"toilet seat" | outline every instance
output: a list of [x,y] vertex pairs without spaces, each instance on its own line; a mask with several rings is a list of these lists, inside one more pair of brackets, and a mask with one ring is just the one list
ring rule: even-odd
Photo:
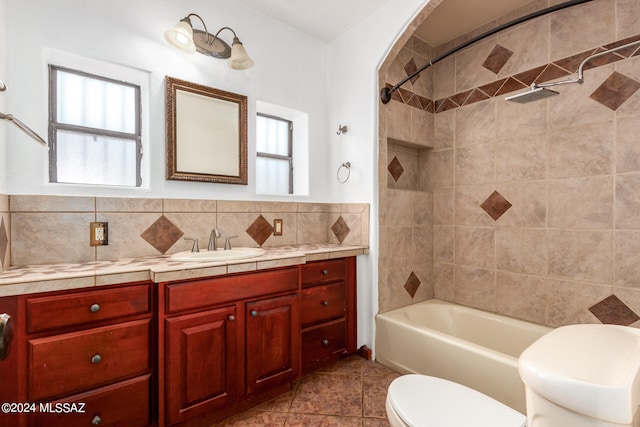
[[423,375],[411,374],[402,376],[394,380],[388,388],[387,399],[387,411],[392,410],[395,416],[408,426],[413,427],[459,427],[463,426],[482,427],[526,427],[526,419],[524,415],[484,394],[460,384],[439,378]]

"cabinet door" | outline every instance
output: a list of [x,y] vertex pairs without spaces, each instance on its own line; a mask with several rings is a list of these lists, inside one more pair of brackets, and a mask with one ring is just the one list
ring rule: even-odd
[[231,404],[238,398],[240,375],[237,370],[242,366],[238,360],[241,356],[241,338],[238,326],[240,319],[236,319],[236,305],[218,309],[166,319],[166,407],[168,424],[173,424]]
[[298,313],[298,294],[261,300],[246,304],[246,321],[247,395],[260,392],[296,379],[299,373],[299,359],[300,331]]

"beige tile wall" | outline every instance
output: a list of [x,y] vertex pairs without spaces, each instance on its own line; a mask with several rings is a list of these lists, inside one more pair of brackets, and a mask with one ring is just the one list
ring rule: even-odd
[[[231,241],[233,245],[255,247],[259,244],[247,233],[247,229],[261,216],[271,225],[276,218],[283,219],[283,236],[275,236],[270,233],[263,247],[318,243],[340,243],[350,245],[368,245],[369,227],[369,204],[338,204],[278,202],[115,198],[13,195],[9,198],[12,209],[0,213],[11,221],[11,265],[44,264],[64,262],[84,262],[156,255],[163,253],[141,235],[161,217],[177,229],[178,240],[166,240],[167,254],[191,249],[191,243],[183,240],[183,236],[198,238],[200,249],[206,249],[211,231],[214,227],[220,228],[223,238],[217,241],[222,248],[225,236],[239,236]],[[93,221],[108,222],[108,246],[89,247],[89,223]],[[331,228],[341,216],[350,230],[341,243]],[[154,228],[153,238],[170,239],[168,230]]]
[[[640,82],[640,55],[586,71],[584,84],[558,87],[561,96],[522,105],[506,102],[503,95],[435,114],[425,120],[434,133],[426,144],[434,149],[418,167],[426,185],[422,189],[433,198],[433,250],[425,250],[424,256],[433,256],[433,292],[435,297],[553,326],[602,321],[588,309],[614,294],[625,308],[640,314],[640,144],[640,90],[614,111],[589,97],[614,71]],[[640,8],[635,0],[597,0],[531,21],[487,39],[437,64],[433,69],[434,99],[439,99],[587,50],[640,34]],[[420,300],[408,298],[401,278],[387,274],[394,260],[391,254],[416,250],[416,243],[405,239],[405,246],[398,246],[391,236],[397,236],[393,223],[408,215],[401,210],[411,210],[386,189],[381,189],[380,208],[386,222],[381,221],[380,310],[385,311]],[[415,132],[404,129],[398,134],[396,122],[408,127],[406,110],[381,104],[381,136],[401,139]],[[515,53],[497,75],[480,66],[497,42]],[[513,205],[502,217],[494,221],[479,205],[495,190]],[[380,141],[380,162],[389,162],[387,145]],[[393,83],[399,80],[395,74],[381,74],[381,82]],[[381,186],[388,186],[388,174],[381,163]],[[550,5],[548,1],[534,1],[529,8],[538,9]],[[406,55],[398,55],[394,61],[406,61]]]

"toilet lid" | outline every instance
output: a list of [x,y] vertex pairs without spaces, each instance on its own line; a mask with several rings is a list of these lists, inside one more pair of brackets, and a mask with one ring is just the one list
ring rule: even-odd
[[400,377],[393,381],[389,387],[387,397],[391,406],[396,413],[408,426],[415,427],[458,427],[462,426],[485,427],[524,427],[526,423],[526,416],[480,392],[459,384],[439,378],[422,375],[411,374]]

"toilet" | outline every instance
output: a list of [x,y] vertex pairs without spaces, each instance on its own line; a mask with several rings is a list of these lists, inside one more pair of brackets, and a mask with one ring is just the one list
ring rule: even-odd
[[535,342],[521,354],[519,362],[519,374],[525,385],[528,427],[640,427],[638,408],[640,401],[640,329],[614,325],[588,325],[584,324],[557,328]]
[[387,418],[392,427],[460,427],[464,426],[483,427],[526,427],[526,416],[482,393],[457,383],[436,377],[416,374],[408,374],[395,379],[388,388],[386,403]]
[[525,385],[527,414],[526,416],[480,392],[444,379],[418,374],[405,375],[393,380],[388,389],[386,403],[387,418],[392,427],[459,427],[463,426],[484,427],[640,427],[639,407],[640,403],[640,329],[614,325],[570,325],[555,329],[543,336],[523,352],[519,360],[519,373]]

